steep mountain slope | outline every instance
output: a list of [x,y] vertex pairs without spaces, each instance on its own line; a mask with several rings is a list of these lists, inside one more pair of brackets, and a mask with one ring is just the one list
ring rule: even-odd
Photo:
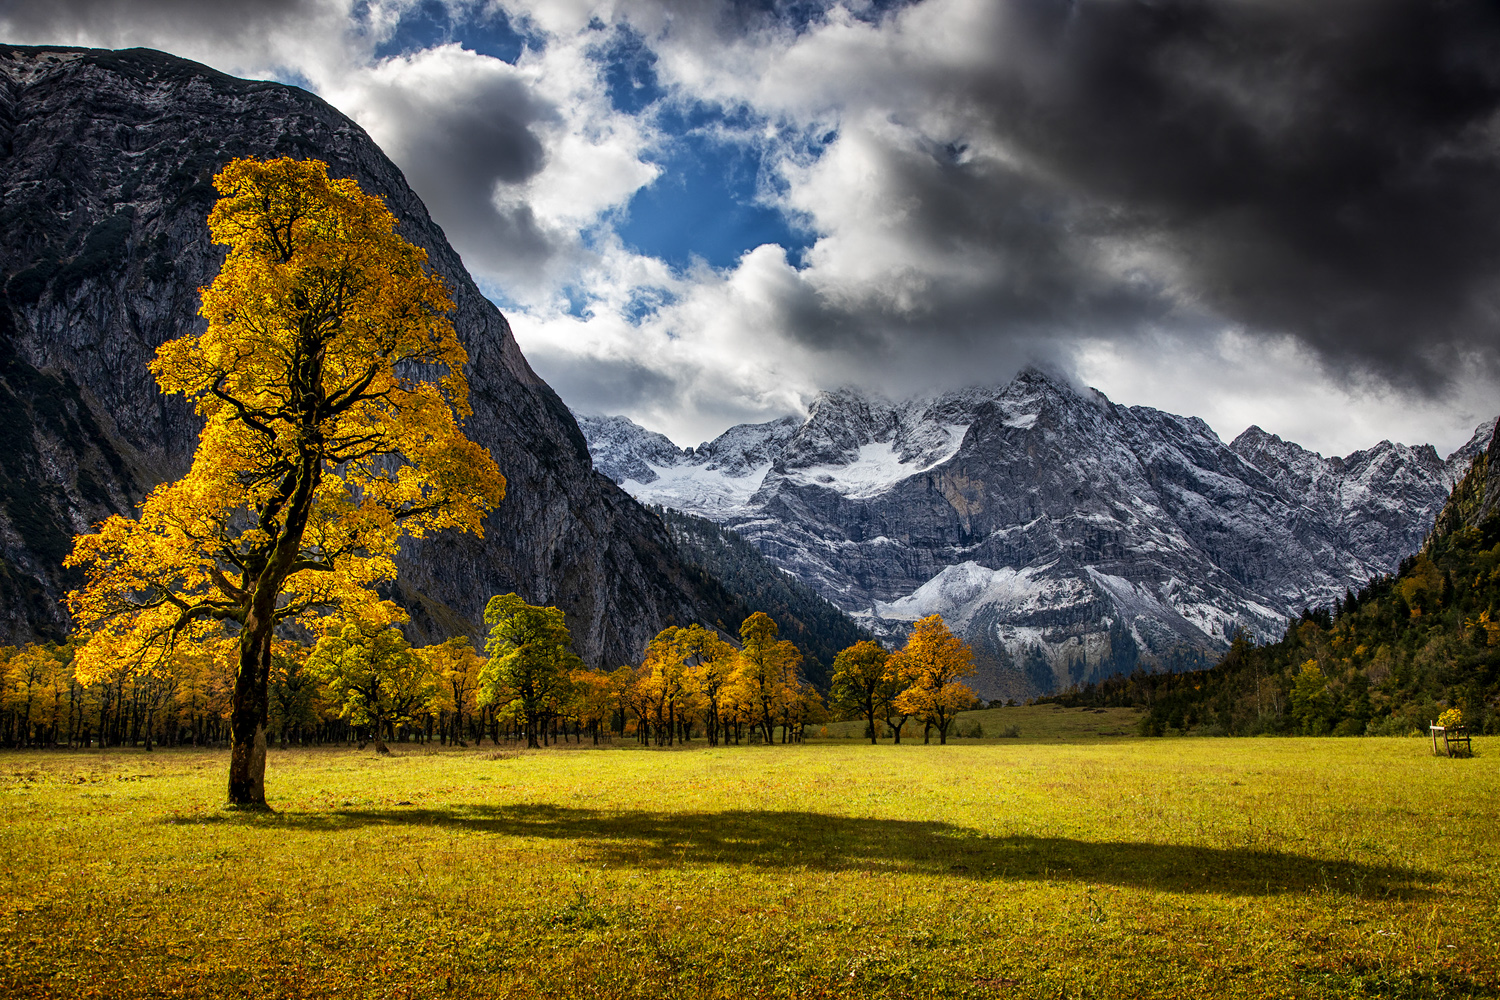
[[507,591],[564,608],[582,656],[607,666],[633,659],[657,628],[723,614],[682,563],[661,523],[591,467],[586,444],[567,408],[527,364],[500,312],[483,297],[400,173],[356,124],[314,96],[292,87],[236,79],[159,52],[0,47],[0,266],[5,291],[0,320],[0,642],[59,635],[67,626],[58,599],[75,578],[59,566],[73,535],[113,512],[128,512],[150,487],[185,471],[197,439],[197,419],[181,400],[161,397],[145,365],[160,342],[199,327],[197,289],[217,272],[223,250],[210,243],[205,223],[215,170],[235,156],[315,156],[383,198],[401,221],[403,235],[428,251],[432,268],[447,280],[458,307],[452,317],[471,358],[471,436],[489,448],[509,481],[509,496],[489,522],[485,539],[436,537],[404,550],[399,596],[412,611],[417,630],[438,635],[478,630],[486,598]]
[[711,517],[738,530],[771,558],[871,627],[894,635],[923,614],[940,613],[977,649],[982,670],[976,689],[985,696],[1034,694],[1147,664],[1185,668],[1217,655],[1241,626],[1260,638],[1278,635],[1289,616],[1391,568],[1420,542],[1474,444],[1443,463],[1432,450],[1385,444],[1344,459],[1324,459],[1255,430],[1228,447],[1200,420],[1117,404],[1033,368],[1004,385],[891,404],[846,390],[819,395],[805,420],[741,426],[692,451],[661,450],[643,461],[650,479],[629,476],[613,444],[591,439],[597,468],[612,470],[635,497]]
[[1191,730],[1236,734],[1275,733],[1403,735],[1424,728],[1446,708],[1458,708],[1475,733],[1500,733],[1500,511],[1488,504],[1500,475],[1500,433],[1494,433],[1487,450],[1477,453],[1446,503],[1421,551],[1403,560],[1397,574],[1380,576],[1334,603],[1333,608],[1310,611],[1291,623],[1279,640],[1259,646],[1239,640],[1214,668],[1177,675],[1132,674],[1068,692],[1055,699],[1067,705],[1145,707],[1142,731],[1149,736]]
[[804,654],[802,674],[820,689],[827,692],[834,658],[842,650],[871,636],[842,611],[804,584],[770,563],[758,550],[736,532],[707,519],[658,506],[654,511],[662,517],[685,560],[721,582],[737,601],[736,619],[726,625],[732,634],[740,621],[754,611],[764,611],[778,624],[780,638],[792,641]]

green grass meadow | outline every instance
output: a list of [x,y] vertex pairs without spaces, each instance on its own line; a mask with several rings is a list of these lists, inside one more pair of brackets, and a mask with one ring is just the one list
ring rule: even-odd
[[[1003,707],[960,713],[955,729],[968,732],[976,722],[981,726],[987,742],[1003,736],[1009,731],[1017,734],[1014,738],[1029,742],[1089,739],[1135,735],[1143,713],[1136,708],[1066,708],[1051,703],[1032,706]],[[834,740],[868,740],[864,721],[830,723],[820,729],[819,737]],[[908,721],[902,732],[902,742],[922,742],[923,730],[919,721]],[[967,744],[972,741],[950,735],[950,741]],[[939,741],[934,730],[930,737],[933,744]]]
[[222,809],[225,751],[4,752],[0,762],[0,997],[199,997],[1500,997],[1500,756],[1438,760],[1419,739],[1140,739],[1096,735],[1129,726],[1101,715],[1041,708],[997,710],[1019,720],[1020,738],[873,746],[839,738],[791,747],[511,751],[398,748],[387,759],[349,749],[273,750],[267,774],[274,815]]

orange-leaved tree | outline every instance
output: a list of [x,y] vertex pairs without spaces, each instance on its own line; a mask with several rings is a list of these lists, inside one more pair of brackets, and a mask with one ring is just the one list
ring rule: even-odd
[[894,700],[898,711],[925,719],[938,729],[941,744],[945,744],[949,728],[958,712],[971,707],[976,701],[975,694],[961,681],[973,673],[973,655],[968,645],[951,633],[940,616],[935,614],[918,620],[909,639],[901,651],[890,658],[911,677],[912,684]]
[[643,679],[639,682],[651,702],[650,715],[656,734],[656,745],[672,745],[675,741],[679,706],[688,693],[691,677],[682,649],[677,642],[678,628],[669,625],[649,641],[642,664]]
[[452,713],[441,720],[445,743],[450,734],[454,743],[465,746],[463,721],[466,713],[472,713],[477,706],[476,698],[480,673],[486,661],[474,649],[472,641],[468,636],[455,636],[442,643],[414,650],[416,654],[426,660],[438,679],[443,692],[437,703],[439,713]]
[[675,642],[684,662],[689,666],[692,685],[704,700],[706,730],[710,745],[718,745],[723,727],[724,692],[732,680],[737,658],[735,648],[720,638],[715,631],[708,630],[697,624],[677,629]]
[[447,316],[453,305],[440,278],[426,270],[426,253],[397,234],[396,220],[379,198],[363,193],[354,180],[328,178],[326,165],[313,160],[232,161],[214,179],[220,197],[207,220],[211,236],[230,250],[218,276],[201,293],[206,330],[162,344],[150,366],[163,392],[191,398],[205,423],[189,473],[152,491],[134,519],[115,516],[76,540],[68,564],[86,569],[86,584],[68,597],[75,625],[86,639],[76,660],[81,680],[120,662],[140,664],[167,659],[179,643],[228,634],[238,645],[231,717],[230,804],[263,807],[268,686],[273,632],[279,624],[343,604],[366,602],[373,584],[392,577],[399,538],[447,528],[482,533],[482,519],[504,497],[505,481],[487,451],[464,436],[460,421],[469,413],[464,351]]

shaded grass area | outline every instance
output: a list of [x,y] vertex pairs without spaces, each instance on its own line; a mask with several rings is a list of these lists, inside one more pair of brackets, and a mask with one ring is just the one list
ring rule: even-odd
[[387,760],[346,750],[273,751],[269,773],[273,815],[221,809],[224,753],[0,753],[0,996],[660,996],[757,997],[1500,996],[1499,770],[1488,755],[1462,761],[1431,758],[1409,740],[1119,740],[928,747],[848,745],[586,752],[399,751]]
[[1423,898],[1435,875],[1397,865],[1311,858],[1279,851],[1027,836],[984,836],[971,829],[933,821],[886,820],[881,822],[804,812],[730,810],[716,813],[610,812],[538,804],[437,809],[342,810],[274,816],[237,813],[167,823],[212,823],[334,833],[369,827],[435,827],[475,833],[588,843],[587,860],[595,865],[663,868],[681,865],[725,865],[821,872],[878,871],[948,876],[980,880],[1043,879],[1141,887],[1173,892],[1201,892],[1249,895],[1337,889],[1370,898]]

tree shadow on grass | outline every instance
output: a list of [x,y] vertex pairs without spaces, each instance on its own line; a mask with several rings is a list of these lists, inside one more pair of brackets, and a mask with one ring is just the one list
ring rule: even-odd
[[645,868],[711,864],[834,872],[856,870],[960,877],[980,881],[1057,880],[1139,887],[1162,891],[1256,896],[1315,891],[1339,892],[1366,898],[1418,898],[1430,895],[1434,874],[1394,865],[1320,859],[1271,850],[1021,836],[990,837],[972,829],[936,821],[882,820],[792,811],[732,811],[705,813],[595,810],[540,804],[495,806],[470,805],[447,808],[344,809],[313,813],[256,814],[240,812],[167,821],[180,824],[216,823],[310,831],[338,832],[373,827],[427,826],[515,837],[579,842],[594,863]]

